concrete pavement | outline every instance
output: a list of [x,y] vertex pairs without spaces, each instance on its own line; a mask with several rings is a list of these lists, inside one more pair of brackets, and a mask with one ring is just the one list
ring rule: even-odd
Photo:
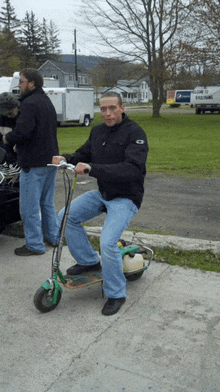
[[[33,294],[50,275],[52,252],[51,247],[43,256],[19,257],[14,254],[14,248],[24,244],[24,239],[9,237],[0,234],[1,268],[0,288],[1,287],[0,329],[1,341],[0,392],[146,392],[220,392],[220,361],[219,357],[220,331],[219,274],[171,266],[153,261],[139,281],[127,283],[127,301],[116,315],[108,317],[102,316],[100,312],[105,300],[101,295],[101,288],[99,284],[78,290],[63,290],[61,302],[54,311],[47,314],[40,314],[33,305]],[[68,248],[64,246],[61,268],[62,272],[72,263]],[[219,243],[210,244],[218,249]]]

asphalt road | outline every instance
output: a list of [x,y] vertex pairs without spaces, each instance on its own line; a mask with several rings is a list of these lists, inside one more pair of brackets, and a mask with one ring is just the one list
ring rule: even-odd
[[[162,114],[169,113],[195,114],[195,108],[191,108],[190,106],[186,106],[182,107],[171,108],[169,105],[163,104],[160,110],[161,115]],[[126,106],[126,113],[137,112],[153,113],[152,112],[152,105],[141,105],[139,106]],[[100,112],[99,106],[95,106],[94,108],[94,112],[96,113]]]
[[[219,203],[220,187],[220,178],[190,179],[183,177],[176,177],[159,174],[147,174],[145,185],[145,193],[141,208],[137,214],[130,223],[129,228],[144,230],[151,230],[160,234],[169,234],[177,236],[184,237],[219,241],[220,235],[220,207]],[[74,196],[75,198],[86,191],[97,188],[96,180],[88,175],[79,176]],[[58,211],[62,208],[65,200],[63,182],[60,171],[57,176],[55,204]],[[87,222],[93,226],[102,226],[105,218],[105,213]]]
[[[184,177],[173,177],[161,174],[147,174],[145,185],[145,194],[141,208],[136,216],[130,223],[129,228],[133,228],[156,231],[159,234],[168,234],[185,237],[219,241],[220,235],[220,208],[219,204],[220,184],[220,178],[189,179]],[[96,188],[96,180],[86,176],[84,178],[79,178],[75,195],[76,196],[85,191]],[[185,108],[171,108],[167,105],[163,105],[161,109],[161,114],[168,113],[188,113],[195,114],[195,109],[190,107]],[[140,111],[148,113],[152,112],[152,107],[148,106],[132,107],[126,107],[126,112]],[[62,204],[62,192],[60,193],[62,186],[60,180],[57,181],[59,192],[56,198],[58,210]],[[89,223],[96,226],[102,225],[105,217],[103,215],[92,220]],[[96,111],[100,110],[97,106]]]

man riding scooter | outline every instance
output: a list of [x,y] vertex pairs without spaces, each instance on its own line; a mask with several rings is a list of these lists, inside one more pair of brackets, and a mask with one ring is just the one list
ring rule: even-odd
[[[129,222],[138,211],[142,201],[144,190],[145,167],[148,150],[148,145],[146,135],[142,128],[136,123],[127,117],[120,95],[114,92],[108,92],[101,98],[100,107],[103,123],[92,128],[89,138],[84,145],[71,155],[57,156],[53,157],[52,163],[58,164],[63,160],[76,165],[75,174],[80,176],[86,172],[97,179],[99,189],[87,192],[72,201],[68,218],[65,234],[70,252],[78,263],[67,269],[67,276],[82,274],[87,271],[101,270],[99,257],[91,245],[81,223],[86,221],[106,211],[106,218],[101,234],[100,243],[103,279],[103,290],[108,299],[102,310],[103,315],[112,315],[118,312],[126,298],[126,279],[123,272],[122,257],[117,243]],[[62,219],[64,211],[62,210],[58,216]]]

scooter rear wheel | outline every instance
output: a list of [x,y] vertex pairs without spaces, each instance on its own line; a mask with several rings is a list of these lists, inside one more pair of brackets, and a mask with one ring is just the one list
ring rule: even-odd
[[34,296],[34,304],[35,306],[40,312],[45,313],[54,310],[59,303],[61,299],[61,293],[60,291],[58,292],[56,304],[53,304],[52,302],[52,298],[49,294],[49,291],[45,289],[42,287],[40,287],[36,292]]
[[126,279],[129,281],[135,281],[141,278],[142,275],[144,271],[139,271],[141,272],[137,272],[133,274],[125,274]]

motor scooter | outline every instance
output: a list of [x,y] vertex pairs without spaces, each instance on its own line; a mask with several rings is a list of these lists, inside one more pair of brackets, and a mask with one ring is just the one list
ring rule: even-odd
[[[60,270],[60,266],[62,251],[65,239],[65,230],[69,212],[71,202],[75,188],[77,179],[74,172],[76,167],[63,161],[58,165],[49,164],[48,166],[56,166],[58,170],[62,170],[65,179],[68,185],[66,197],[65,210],[60,227],[60,238],[58,244],[54,249],[52,259],[51,277],[35,292],[34,299],[34,305],[40,312],[45,313],[51,311],[57,307],[61,299],[62,291],[61,285],[69,289],[77,289],[98,283],[103,281],[102,272],[98,271],[85,272],[84,274],[72,276],[64,276]],[[125,278],[129,281],[134,281],[139,279],[150,264],[154,254],[153,250],[146,246],[138,244],[126,243],[123,239],[119,239],[118,244],[123,261],[124,271]],[[71,182],[68,172],[72,172],[73,177]],[[148,258],[144,258],[145,255]]]

